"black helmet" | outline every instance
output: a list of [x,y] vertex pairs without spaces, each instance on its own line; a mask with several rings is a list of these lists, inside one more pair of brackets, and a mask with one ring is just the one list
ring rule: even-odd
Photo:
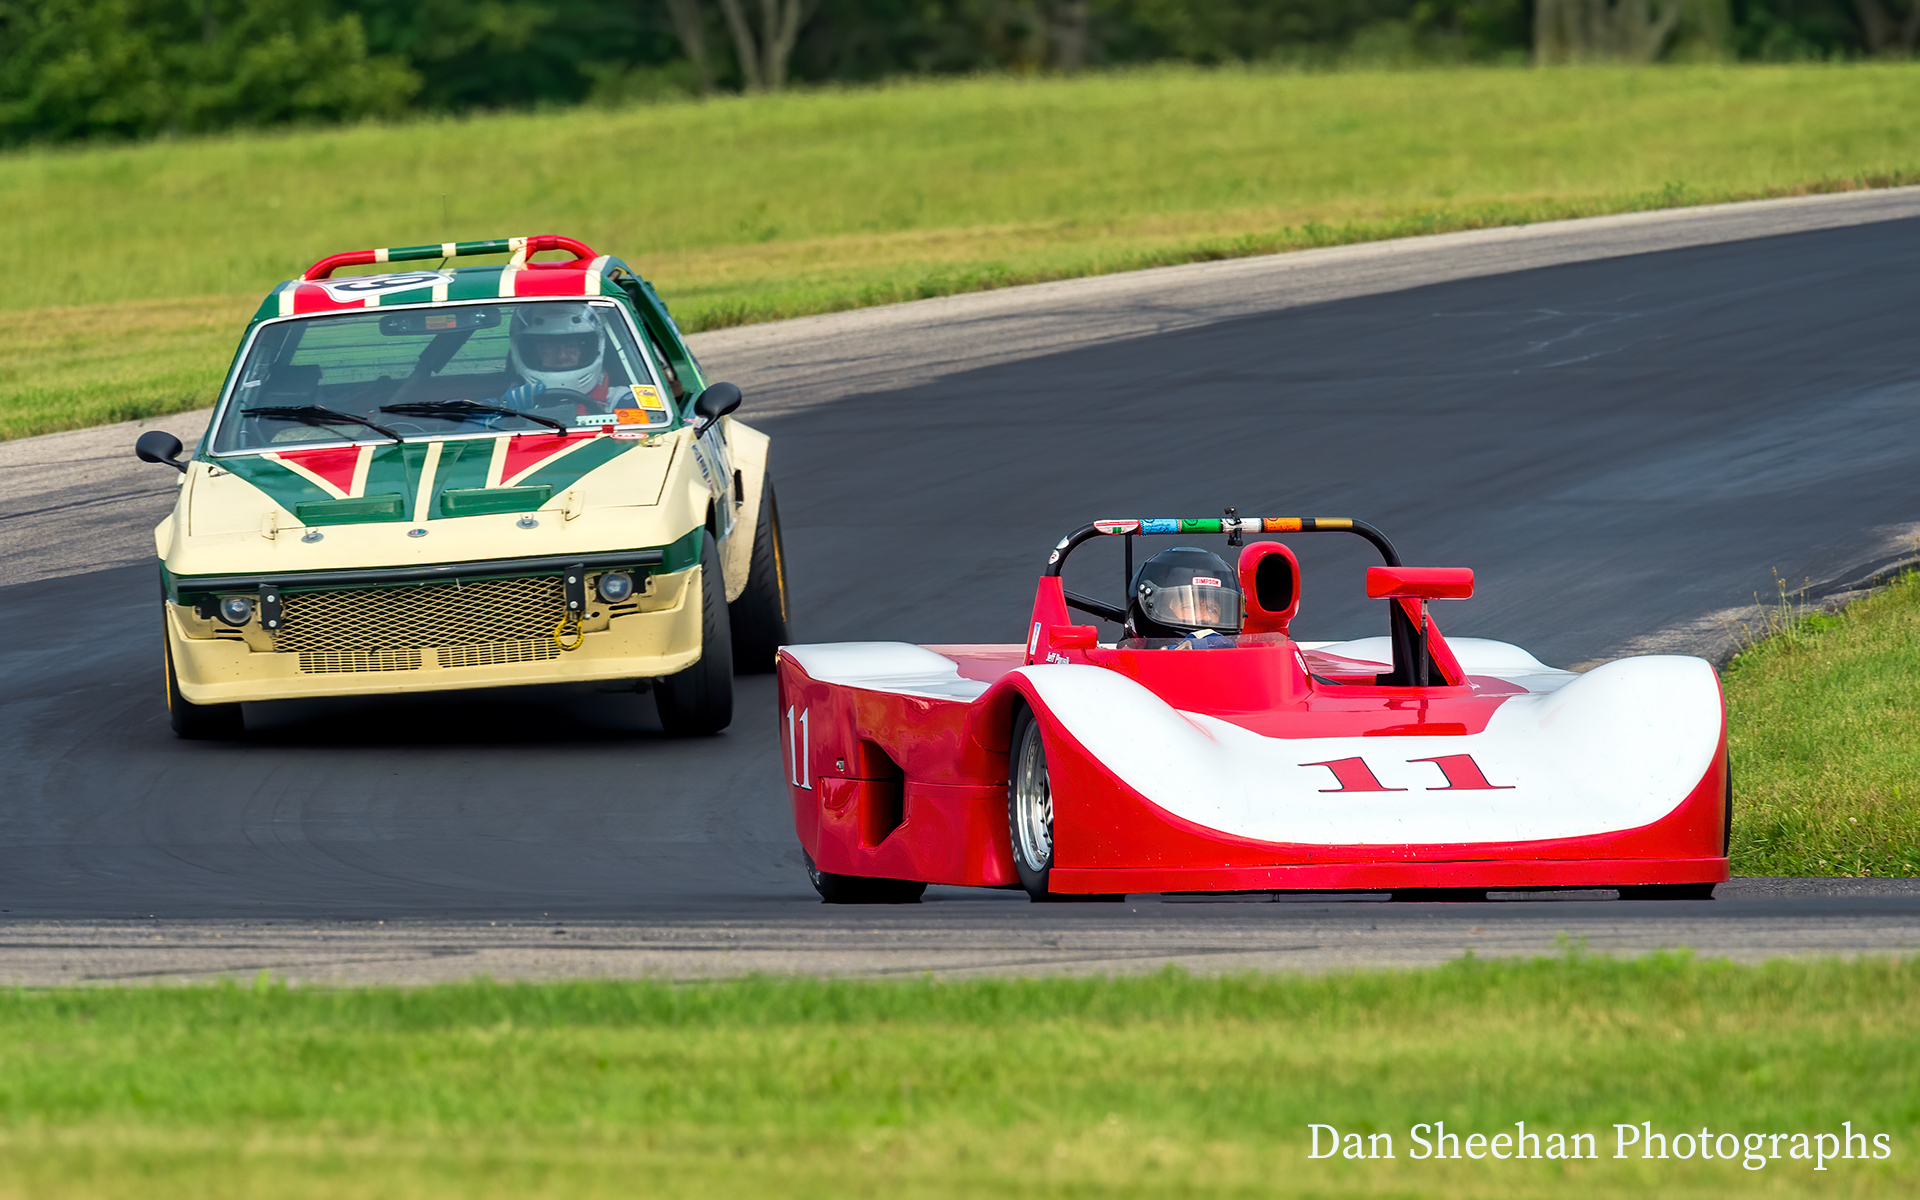
[[1242,625],[1242,597],[1234,572],[1223,559],[1205,549],[1177,546],[1157,553],[1137,570],[1131,584],[1126,617],[1127,636],[1134,638],[1179,638],[1197,630],[1236,633]]

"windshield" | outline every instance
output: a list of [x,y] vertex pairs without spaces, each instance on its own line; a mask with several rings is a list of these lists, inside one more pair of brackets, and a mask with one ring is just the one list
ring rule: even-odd
[[247,452],[317,444],[404,440],[468,434],[569,431],[608,427],[621,432],[668,428],[674,421],[672,405],[614,301],[542,300],[333,313],[276,322],[262,327],[247,353],[213,436],[213,453]]

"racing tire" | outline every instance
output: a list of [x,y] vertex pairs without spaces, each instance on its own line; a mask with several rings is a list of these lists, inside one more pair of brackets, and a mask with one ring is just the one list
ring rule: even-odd
[[670,736],[702,736],[714,734],[730,725],[733,714],[733,661],[731,637],[718,549],[711,532],[702,531],[700,601],[702,608],[702,655],[694,664],[675,674],[654,680],[652,688],[661,725]]
[[802,850],[810,882],[825,904],[903,904],[919,902],[928,885],[923,882],[844,875],[821,871],[809,854]]
[[764,480],[752,548],[747,582],[740,596],[728,606],[736,674],[756,674],[774,671],[777,649],[790,642],[789,599],[779,519],[771,476]]
[[1008,819],[1013,862],[1020,885],[1034,902],[1123,902],[1125,894],[1066,894],[1049,891],[1050,870],[1053,864],[1053,807],[1042,732],[1030,709],[1022,705],[1017,712],[1010,741]]
[[171,655],[171,649],[163,634],[168,711],[171,727],[177,737],[187,740],[233,740],[245,735],[244,717],[240,703],[205,705],[188,702],[180,691]]
[[1016,713],[1010,743],[1008,798],[1008,821],[1013,864],[1021,886],[1035,902],[1049,899],[1048,885],[1053,859],[1053,807],[1042,732],[1030,709],[1022,705]]
[[1692,883],[1686,884],[1625,885],[1617,888],[1621,900],[1712,900],[1717,885],[1712,883]]

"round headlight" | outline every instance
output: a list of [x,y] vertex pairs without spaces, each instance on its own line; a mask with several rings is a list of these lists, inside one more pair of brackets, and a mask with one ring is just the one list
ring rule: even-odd
[[634,590],[633,580],[629,574],[622,572],[610,572],[600,575],[597,584],[597,592],[604,601],[610,604],[619,604],[630,598]]
[[243,626],[252,619],[254,604],[250,598],[242,596],[228,596],[220,599],[217,610],[218,615],[223,622],[233,626]]

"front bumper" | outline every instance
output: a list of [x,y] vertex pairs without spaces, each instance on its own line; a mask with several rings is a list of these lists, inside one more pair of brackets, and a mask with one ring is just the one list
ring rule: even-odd
[[674,674],[694,664],[701,655],[702,570],[698,567],[650,577],[650,603],[623,606],[631,611],[595,613],[580,634],[565,637],[570,646],[577,635],[579,646],[565,650],[534,637],[494,643],[406,646],[342,654],[322,650],[284,651],[256,632],[245,638],[214,629],[188,606],[164,602],[166,631],[181,695],[190,703],[201,704],[454,690],[539,684],[653,678]]

